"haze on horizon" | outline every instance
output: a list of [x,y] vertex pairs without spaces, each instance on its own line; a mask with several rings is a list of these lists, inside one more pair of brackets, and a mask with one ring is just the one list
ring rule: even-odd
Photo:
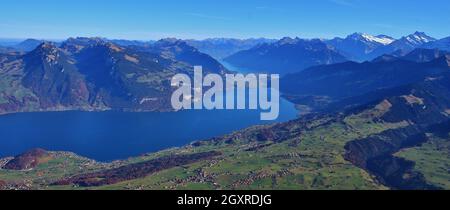
[[104,37],[112,39],[145,40],[155,40],[168,37],[173,37],[185,39],[200,39],[220,37],[235,38],[279,38],[287,36],[306,38],[324,38],[343,37],[355,32],[362,32],[375,35],[384,34],[397,38],[418,31],[422,31],[437,38],[442,38],[450,36],[450,17],[448,13],[450,9],[450,2],[446,0],[432,0],[428,1],[420,0],[380,0],[376,1],[360,0],[291,0],[282,1],[266,0],[223,1],[199,0],[182,1],[172,0],[130,0],[125,3],[119,0],[102,1],[98,0],[93,1],[83,0],[62,3],[57,0],[4,0],[0,9],[0,38],[17,38],[22,39],[29,38],[61,40],[70,37]]

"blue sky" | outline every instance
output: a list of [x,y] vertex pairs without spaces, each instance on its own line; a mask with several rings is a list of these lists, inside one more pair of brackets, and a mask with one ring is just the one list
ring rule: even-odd
[[286,36],[309,38],[317,37],[328,38],[347,35],[354,32],[365,32],[373,34],[385,34],[398,37],[418,31],[423,31],[438,38],[450,36],[450,1],[446,0],[277,0],[133,0],[0,0],[0,38],[36,38],[59,39],[76,36],[99,36],[103,37],[145,40],[156,39],[166,37],[189,38],[228,37],[243,38],[256,37],[279,38]]

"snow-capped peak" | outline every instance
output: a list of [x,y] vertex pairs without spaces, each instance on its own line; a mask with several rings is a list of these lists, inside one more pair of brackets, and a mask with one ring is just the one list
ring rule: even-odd
[[362,34],[362,37],[369,41],[379,43],[384,45],[388,45],[395,41],[393,38],[386,36],[383,35],[375,36],[367,34]]
[[349,38],[360,40],[368,42],[373,42],[384,45],[388,45],[395,41],[396,40],[388,36],[383,35],[375,36],[365,33],[356,33],[351,35],[350,34]]
[[406,37],[405,37],[408,42],[419,45],[422,44],[430,42],[437,40],[429,36],[422,32],[416,32],[413,34],[409,35]]

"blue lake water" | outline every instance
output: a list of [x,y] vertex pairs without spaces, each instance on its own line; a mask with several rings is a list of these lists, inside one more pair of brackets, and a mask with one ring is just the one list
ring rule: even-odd
[[296,118],[298,113],[293,104],[280,98],[280,114],[278,119],[274,121],[260,121],[260,110],[194,110],[166,113],[138,113],[109,111],[105,112],[78,112],[74,111],[64,112],[20,113],[0,116],[0,157],[13,156],[33,148],[41,148],[54,151],[69,151],[101,161],[108,161],[126,158],[173,147],[186,145],[193,141],[206,139],[226,134],[255,125],[283,122]]

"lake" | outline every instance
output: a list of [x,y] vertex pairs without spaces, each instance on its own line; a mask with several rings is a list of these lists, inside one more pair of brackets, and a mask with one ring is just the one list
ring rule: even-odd
[[101,161],[109,161],[126,158],[173,147],[183,146],[197,140],[202,140],[226,134],[255,125],[268,124],[288,121],[296,118],[298,113],[293,104],[281,98],[280,103],[280,115],[276,121],[260,121],[260,110],[191,110],[167,113],[146,112],[142,113],[122,112],[109,111],[105,112],[80,112],[76,111],[60,112],[20,113],[0,116],[0,157],[13,156],[33,148],[41,148],[53,151],[70,151],[86,157]]

